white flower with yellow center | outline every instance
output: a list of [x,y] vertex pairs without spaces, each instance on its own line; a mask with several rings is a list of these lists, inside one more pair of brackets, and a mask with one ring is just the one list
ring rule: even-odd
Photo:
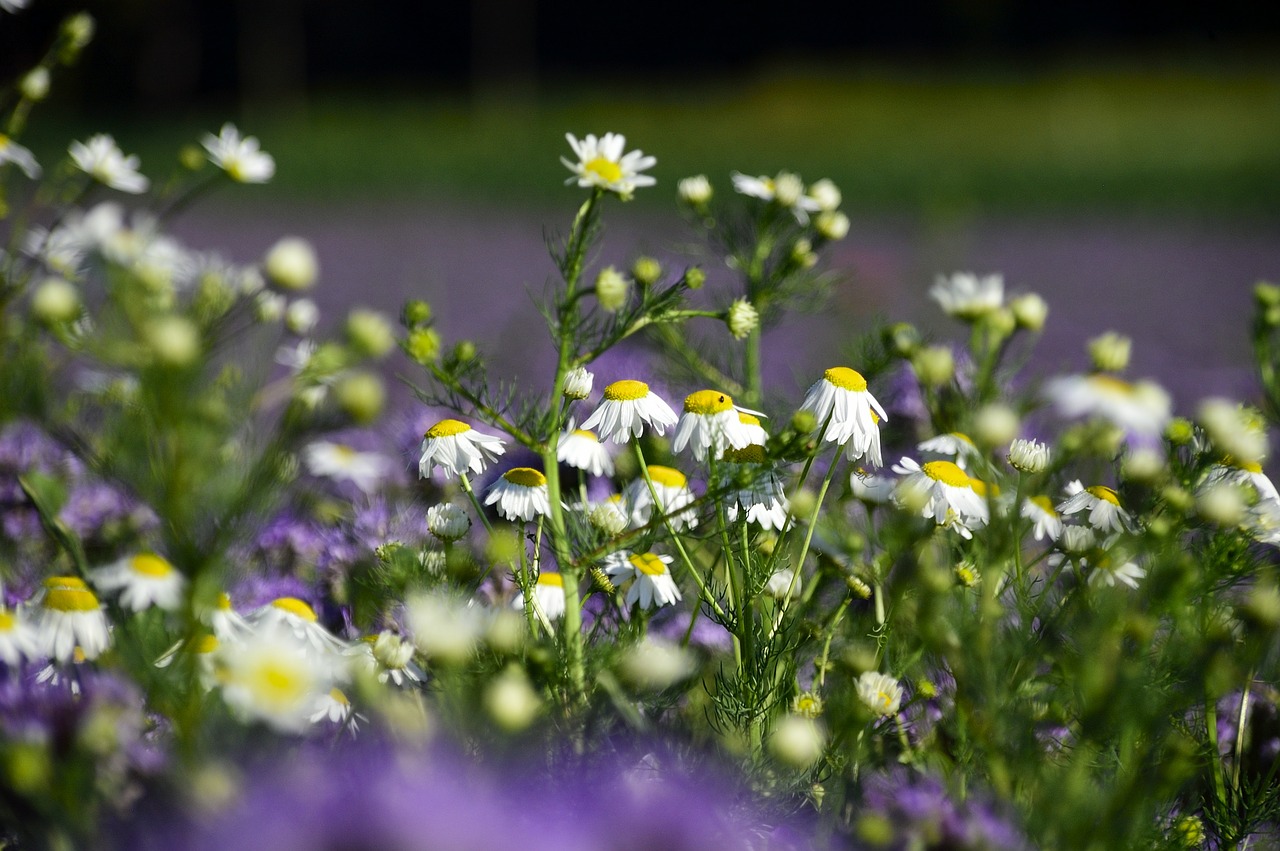
[[41,171],[39,164],[30,150],[18,144],[5,134],[0,133],[0,164],[13,163],[29,178],[33,180],[39,178]]
[[98,182],[123,192],[137,194],[145,192],[149,187],[149,180],[137,170],[141,160],[135,155],[125,156],[112,137],[106,134],[96,134],[85,143],[73,142],[68,149],[71,157],[77,167]]
[[898,486],[896,497],[899,503],[912,508],[918,506],[922,517],[932,517],[938,525],[947,525],[950,514],[967,528],[975,525],[985,525],[990,517],[986,499],[974,490],[973,481],[956,463],[942,460],[930,461],[921,465],[906,456],[891,469],[905,477]]
[[668,516],[673,528],[677,531],[696,527],[698,520],[695,511],[690,507],[697,499],[689,487],[687,477],[678,470],[660,465],[648,465],[649,476],[654,488],[651,494],[648,482],[642,477],[632,481],[623,492],[623,499],[629,507],[632,522],[641,527],[649,522],[655,494],[661,511]]
[[651,391],[647,383],[629,379],[614,382],[605,388],[602,402],[580,427],[585,430],[594,430],[601,440],[624,443],[643,434],[645,425],[649,425],[657,434],[662,435],[668,427],[676,424],[677,416],[667,403]]
[[350,648],[347,643],[330,632],[319,622],[317,614],[307,602],[293,597],[280,597],[251,613],[247,620],[255,632],[274,631],[286,632],[293,637],[301,647],[318,655],[343,655]]
[[303,450],[303,457],[309,473],[314,476],[340,481],[349,480],[364,493],[369,494],[376,490],[384,478],[390,474],[392,465],[389,459],[378,453],[358,451],[347,445],[325,441],[309,443]]
[[[782,530],[788,522],[789,503],[779,477],[768,465],[763,447],[759,445],[750,445],[742,449],[727,451],[725,455],[726,466],[725,477],[727,484],[731,489],[726,496],[726,514],[730,523],[736,523],[741,512],[746,511],[746,522],[756,524],[767,530]],[[749,483],[745,488],[740,485],[742,477],[749,477]]]
[[1280,493],[1258,463],[1240,463],[1232,462],[1212,465],[1206,473],[1196,491],[1224,484],[1251,487],[1256,493],[1258,500],[1280,502]]
[[777,203],[782,207],[789,209],[800,224],[808,224],[809,213],[821,211],[822,207],[819,201],[805,194],[803,182],[794,174],[787,172],[781,172],[775,177],[762,176],[754,177],[732,171],[731,176],[734,190],[743,195]]
[[110,642],[109,625],[99,600],[80,578],[68,576],[57,576],[45,580],[35,621],[37,648],[40,654],[57,662],[68,662],[78,650],[87,659],[94,659],[108,647]]
[[1047,496],[1037,495],[1025,499],[1020,509],[1020,516],[1033,522],[1033,536],[1037,542],[1047,537],[1050,541],[1057,541],[1063,532],[1063,524],[1060,516]]
[[219,647],[215,656],[223,700],[236,716],[246,721],[261,721],[279,732],[300,733],[313,723],[317,709],[333,687],[340,669],[336,664],[336,657],[312,653],[290,629],[267,627],[257,631],[245,641]]
[[[561,618],[564,614],[566,606],[566,601],[562,574],[550,572],[541,572],[538,577],[533,591],[535,611],[548,620],[555,620]],[[520,592],[513,601],[513,608],[523,611],[525,603],[524,595]]]
[[888,674],[872,671],[866,671],[858,678],[856,689],[859,698],[874,714],[881,716],[893,716],[899,711],[904,691],[898,680]]
[[260,150],[260,143],[256,137],[242,137],[234,125],[228,123],[223,125],[218,136],[208,134],[201,140],[210,161],[238,183],[265,183],[273,177],[275,172],[275,162],[272,156]]
[[638,603],[642,609],[657,608],[674,604],[681,599],[681,594],[668,569],[673,560],[671,556],[652,553],[632,554],[624,550],[613,553],[606,557],[603,563],[605,572],[619,585],[629,579],[633,580],[624,600],[624,606],[630,607]]
[[953,432],[936,436],[920,443],[917,448],[922,453],[929,453],[951,457],[961,469],[967,470],[970,461],[981,458],[981,453],[968,435],[961,432]]
[[253,629],[246,618],[234,610],[229,595],[225,593],[220,593],[213,607],[206,611],[202,617],[219,640],[224,641],[235,641],[248,635]]
[[542,472],[529,467],[517,467],[507,471],[488,488],[485,505],[497,505],[497,510],[500,515],[510,520],[532,521],[537,516],[550,514],[550,509],[546,478]]
[[492,463],[505,452],[503,441],[498,437],[480,433],[464,422],[452,419],[443,419],[427,430],[422,443],[419,470],[420,478],[428,478],[434,466],[439,466],[447,478],[453,478],[468,472],[479,475],[487,464]]
[[627,528],[631,522],[630,516],[624,505],[622,495],[615,494],[603,501],[589,507],[587,512],[588,520],[593,526],[611,537],[619,534]]
[[359,720],[365,720],[363,716],[354,712],[349,698],[343,690],[334,685],[327,693],[320,694],[315,700],[308,720],[314,725],[326,720],[333,724],[347,726],[352,733],[356,732]]
[[421,682],[423,677],[422,671],[413,663],[414,645],[388,630],[384,630],[376,635],[365,636],[348,651],[356,663],[361,665],[374,674],[380,683],[393,682],[396,686]]
[[1100,531],[1122,532],[1133,529],[1130,515],[1123,508],[1115,491],[1108,486],[1098,485],[1085,488],[1079,480],[1074,480],[1066,486],[1067,499],[1057,506],[1058,512],[1064,516],[1087,511],[1090,525]]
[[656,157],[644,156],[640,150],[625,152],[625,136],[613,133],[607,133],[599,139],[593,134],[588,134],[581,141],[571,134],[566,134],[566,138],[577,157],[577,163],[562,157],[561,161],[575,176],[568,179],[566,185],[576,182],[580,188],[599,188],[616,193],[624,200],[630,199],[637,187],[653,186],[656,180],[652,176],[639,173],[656,165]]
[[575,429],[571,428],[562,434],[558,443],[557,458],[561,462],[596,476],[611,476],[614,472],[614,463],[608,451],[594,432],[584,429]]
[[742,430],[746,433],[748,446],[753,445],[766,446],[769,435],[762,425],[759,417],[742,409],[738,409],[738,417]]
[[928,294],[939,303],[945,313],[965,321],[972,321],[999,309],[1003,302],[1003,277],[999,274],[980,276],[970,273],[957,273],[950,276],[939,276]]
[[154,605],[164,610],[173,611],[180,607],[186,584],[185,578],[164,558],[154,553],[142,552],[119,560],[111,564],[91,570],[89,574],[90,581],[100,590],[106,593],[120,592],[119,602],[122,608],[137,612]]
[[1146,571],[1133,560],[1125,558],[1115,551],[1109,548],[1114,539],[1104,545],[1104,551],[1093,554],[1086,560],[1082,562],[1090,567],[1088,580],[1091,586],[1105,585],[1112,588],[1122,584],[1132,589],[1137,589],[1140,580],[1146,576]]
[[37,636],[37,631],[20,610],[0,607],[0,661],[12,668],[20,664],[22,660],[36,658],[39,654]]
[[820,428],[825,424],[823,440],[841,445],[847,443],[847,456],[851,461],[866,456],[867,462],[875,466],[881,466],[879,422],[887,421],[887,415],[881,405],[868,390],[865,378],[855,370],[845,367],[833,367],[825,371],[823,378],[810,387],[800,409],[812,413]]
[[1044,393],[1062,416],[1069,418],[1095,416],[1108,421],[1125,431],[1152,438],[1160,437],[1171,416],[1171,399],[1165,390],[1153,382],[1141,381],[1132,384],[1110,375],[1095,374],[1058,377],[1047,382]]
[[583,400],[589,397],[593,386],[594,375],[583,367],[576,367],[564,375],[563,394],[566,398],[574,400]]
[[674,433],[672,448],[675,453],[681,452],[686,446],[690,446],[697,461],[705,461],[709,450],[718,457],[726,448],[741,449],[750,445],[750,438],[740,419],[740,413],[759,416],[759,412],[736,408],[731,397],[717,390],[701,390],[687,396],[684,402],[684,409]]

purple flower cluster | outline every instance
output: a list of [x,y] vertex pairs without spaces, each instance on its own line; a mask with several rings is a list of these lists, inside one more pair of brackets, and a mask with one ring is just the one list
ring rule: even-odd
[[982,849],[986,851],[1010,851],[1031,847],[1020,830],[992,804],[973,794],[963,801],[956,801],[938,777],[900,769],[868,779],[864,794],[864,818],[875,818],[892,829],[892,839],[877,846],[896,849],[934,848],[961,849]]

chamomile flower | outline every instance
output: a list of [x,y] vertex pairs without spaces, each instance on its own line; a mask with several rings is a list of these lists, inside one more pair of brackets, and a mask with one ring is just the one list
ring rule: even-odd
[[68,576],[56,576],[45,580],[35,621],[37,649],[41,655],[63,663],[70,661],[78,649],[86,659],[94,659],[106,649],[110,642],[109,625],[99,600],[80,578]]
[[41,173],[41,168],[30,150],[20,145],[4,134],[0,132],[0,166],[9,163],[16,165],[27,177],[33,180],[38,179]]
[[220,593],[214,606],[205,613],[202,618],[208,625],[217,639],[221,641],[234,641],[245,637],[252,632],[253,628],[245,617],[236,612],[229,597],[226,593]]
[[[566,608],[566,601],[562,574],[544,571],[539,574],[533,591],[535,610],[548,620],[557,620],[563,616]],[[525,603],[524,595],[520,592],[513,601],[513,608],[523,611]]]
[[624,443],[643,434],[645,425],[649,425],[657,434],[662,435],[667,428],[677,423],[677,417],[668,404],[650,390],[646,383],[635,380],[620,380],[605,387],[602,403],[580,427],[585,430],[594,430],[602,441]]
[[821,211],[822,207],[818,200],[805,194],[804,186],[800,178],[790,172],[781,172],[775,177],[762,176],[754,177],[735,172],[731,174],[734,190],[743,195],[777,203],[782,207],[789,209],[800,224],[807,224],[810,213]]
[[1010,446],[1007,458],[1011,466],[1020,472],[1034,474],[1041,473],[1049,467],[1052,459],[1052,453],[1047,444],[1032,439],[1019,439],[1013,440]]
[[612,476],[614,472],[613,459],[594,431],[570,428],[560,437],[557,450],[557,457],[559,461],[577,469],[585,471],[595,476]]
[[10,667],[16,667],[24,659],[33,659],[39,655],[36,629],[26,618],[21,609],[11,609],[0,606],[0,661]]
[[498,514],[510,520],[529,522],[537,516],[550,513],[546,478],[542,472],[529,467],[516,467],[507,471],[488,488],[485,505],[497,505]]
[[607,132],[601,139],[590,133],[580,140],[571,134],[566,134],[566,138],[577,157],[577,163],[562,157],[561,162],[575,175],[566,181],[566,185],[576,182],[580,188],[598,187],[615,193],[624,200],[630,199],[636,188],[655,185],[655,177],[639,173],[656,165],[656,157],[645,156],[638,150],[624,153],[626,136]]
[[348,649],[348,644],[330,632],[319,622],[318,617],[312,607],[304,601],[294,597],[280,597],[251,613],[248,620],[255,633],[270,631],[285,632],[292,636],[298,644],[309,652],[319,655],[344,654]]
[[200,683],[203,689],[210,690],[218,683],[219,674],[217,660],[217,653],[222,644],[214,634],[205,632],[187,640],[179,641],[171,647],[154,662],[156,668],[168,668],[181,652],[185,652],[193,658]]
[[505,451],[502,440],[498,437],[480,433],[464,422],[452,419],[443,419],[427,430],[422,441],[419,468],[420,478],[428,478],[434,466],[439,466],[447,478],[452,478],[468,472],[480,474],[487,464],[493,463]]
[[621,495],[616,494],[601,502],[590,506],[587,512],[587,517],[592,526],[598,529],[611,537],[620,534],[630,525],[631,521],[630,515],[626,509]]
[[314,476],[340,481],[347,480],[352,482],[365,494],[373,493],[384,479],[391,473],[392,465],[389,459],[378,453],[358,451],[347,445],[326,441],[318,441],[308,444],[303,451],[303,458],[309,473]]
[[756,445],[763,446],[767,444],[769,435],[762,425],[759,417],[739,408],[738,417],[742,429],[747,437],[747,446]]
[[1280,502],[1280,493],[1258,463],[1238,463],[1232,462],[1212,465],[1206,473],[1197,490],[1209,488],[1219,484],[1244,485],[1252,487],[1259,499]]
[[[730,450],[725,453],[726,468],[724,472],[727,483],[734,488],[726,495],[726,514],[730,523],[736,523],[741,512],[746,512],[746,522],[756,524],[767,530],[781,530],[788,522],[789,503],[780,480],[776,473],[766,465],[767,460],[762,446],[752,445],[739,450]],[[749,483],[745,487],[735,484],[745,477],[749,477]]]
[[735,406],[731,397],[717,390],[701,390],[687,396],[684,403],[684,410],[675,429],[672,447],[673,452],[680,453],[686,446],[690,446],[696,460],[705,461],[709,450],[717,457],[727,448],[741,449],[749,445],[749,437],[740,420],[740,413],[759,416],[758,412],[746,411]]
[[887,420],[887,415],[881,405],[868,390],[865,378],[855,370],[845,367],[833,367],[825,371],[823,378],[810,387],[800,409],[811,413],[819,424],[826,424],[822,439],[839,445],[847,444],[847,456],[851,461],[865,456],[869,464],[881,466],[879,429],[877,423]]
[[1100,531],[1122,532],[1132,528],[1131,516],[1123,508],[1115,491],[1108,486],[1098,485],[1085,488],[1079,480],[1074,480],[1067,485],[1066,492],[1068,498],[1057,506],[1058,512],[1064,516],[1087,511],[1090,525]]
[[889,716],[897,714],[901,705],[903,690],[899,681],[890,675],[873,671],[865,671],[858,679],[856,689],[858,696],[865,706],[878,716]]
[[362,716],[354,712],[349,698],[343,690],[335,686],[330,688],[328,692],[319,695],[314,702],[313,709],[308,719],[313,725],[327,720],[332,724],[348,726],[351,732],[355,732],[358,726],[358,721],[367,720]]
[[577,367],[567,372],[564,379],[563,394],[566,398],[573,400],[584,400],[590,396],[595,375],[582,367]]
[[275,172],[275,162],[272,156],[260,150],[260,143],[256,137],[242,137],[234,125],[228,123],[223,125],[218,136],[208,134],[201,140],[210,161],[238,183],[265,183],[273,177]]
[[1057,541],[1063,531],[1063,524],[1061,518],[1048,497],[1041,495],[1025,498],[1020,509],[1020,516],[1033,522],[1033,536],[1036,541],[1040,541],[1047,537],[1051,541]]
[[442,503],[428,508],[426,516],[429,531],[433,536],[442,541],[449,542],[460,540],[469,530],[472,522],[464,508],[452,503]]
[[364,636],[351,651],[356,659],[370,667],[380,683],[392,682],[397,686],[403,686],[407,683],[420,683],[423,678],[423,673],[413,661],[415,649],[413,644],[388,630],[384,630],[376,635]]
[[939,276],[928,294],[939,303],[945,313],[964,321],[973,321],[1000,308],[1003,302],[1003,277],[999,274],[980,276],[970,273],[957,273],[950,276]]
[[972,479],[953,462],[941,460],[927,462],[922,465],[909,458],[905,457],[891,469],[905,477],[899,484],[896,496],[899,502],[912,507],[919,505],[921,516],[933,518],[938,525],[947,525],[950,514],[967,528],[974,524],[985,525],[989,517],[987,501],[974,490]]
[[1113,549],[1107,549],[1100,553],[1091,555],[1086,562],[1090,569],[1088,581],[1091,586],[1105,585],[1109,587],[1115,587],[1122,584],[1132,589],[1137,589],[1140,580],[1146,576],[1146,571],[1134,561],[1123,557]]
[[1167,392],[1157,384],[1147,381],[1133,383],[1105,374],[1062,376],[1046,383],[1045,394],[1061,415],[1068,418],[1095,416],[1108,421],[1127,432],[1150,438],[1159,438],[1171,418],[1171,401]]
[[668,569],[673,560],[671,556],[652,553],[632,554],[624,550],[609,555],[603,562],[605,572],[619,585],[629,579],[633,580],[624,600],[624,605],[628,608],[638,603],[642,609],[657,608],[667,605],[673,605],[681,599],[681,594]]
[[120,592],[119,603],[125,609],[137,612],[154,605],[169,611],[176,610],[180,606],[186,583],[185,578],[164,557],[148,552],[142,552],[121,559],[111,564],[91,570],[88,577],[99,590],[107,593]]
[[961,432],[952,432],[939,435],[921,442],[917,448],[921,453],[929,453],[945,456],[954,459],[955,464],[963,470],[967,470],[970,462],[981,457],[981,453],[968,435]]
[[125,156],[112,137],[106,134],[97,134],[85,142],[73,142],[69,148],[70,156],[77,167],[98,182],[123,192],[137,194],[145,192],[149,187],[149,180],[138,171],[140,161],[136,155]]
[[219,646],[216,659],[223,699],[232,712],[245,721],[261,721],[279,732],[300,733],[312,723],[318,707],[333,687],[340,671],[336,656],[315,654],[288,628],[266,627],[231,647]]
[[629,507],[634,524],[643,526],[649,522],[656,492],[659,509],[668,516],[673,528],[677,531],[695,527],[698,521],[695,511],[690,507],[696,499],[688,484],[686,476],[678,470],[660,465],[648,465],[649,477],[654,487],[651,494],[648,482],[642,477],[632,481],[624,490],[623,497]]

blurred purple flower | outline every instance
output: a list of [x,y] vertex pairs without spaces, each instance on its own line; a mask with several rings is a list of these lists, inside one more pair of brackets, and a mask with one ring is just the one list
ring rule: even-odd
[[905,769],[898,769],[868,779],[864,794],[864,807],[882,818],[893,828],[894,841],[885,847],[897,849],[932,848],[997,850],[1002,849],[1026,849],[1030,847],[1022,832],[991,803],[971,793],[965,801],[955,801],[939,778],[929,775],[913,773]]

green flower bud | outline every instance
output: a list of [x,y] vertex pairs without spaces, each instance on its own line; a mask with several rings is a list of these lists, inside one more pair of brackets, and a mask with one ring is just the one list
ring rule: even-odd
[[700,290],[705,283],[706,275],[704,271],[698,267],[692,267],[685,271],[684,279],[687,286],[693,290]]
[[401,322],[404,327],[412,329],[430,322],[432,318],[432,311],[430,306],[427,302],[420,300],[409,300],[404,303],[401,313]]
[[1035,332],[1041,331],[1047,319],[1048,305],[1040,295],[1032,293],[1027,293],[1016,297],[1011,300],[1009,306],[1019,327]]
[[51,78],[48,69],[42,66],[32,70],[22,77],[19,83],[19,88],[23,97],[29,101],[38,102],[44,100],[50,90]]
[[595,292],[600,307],[607,312],[614,313],[626,305],[629,289],[629,285],[626,279],[614,267],[610,266],[602,270],[597,277],[595,284]]
[[922,384],[927,387],[940,387],[951,381],[955,371],[954,355],[948,346],[930,346],[919,350],[911,360],[913,368]]
[[819,236],[829,241],[838,241],[844,239],[850,228],[850,221],[847,215],[838,211],[821,212],[815,219],[815,229]]
[[269,251],[264,262],[265,270],[268,277],[280,287],[291,290],[305,290],[313,286],[318,276],[318,262],[313,248],[306,240],[295,237],[287,237],[278,241]]
[[356,309],[349,314],[346,326],[346,336],[352,347],[359,354],[374,358],[381,358],[395,346],[395,338],[389,322],[380,314],[374,311],[363,309]]
[[174,367],[184,367],[194,362],[200,353],[200,342],[198,330],[190,320],[180,316],[166,316],[153,321],[147,331],[147,341],[156,360],[163,365]]
[[33,316],[43,322],[50,324],[62,324],[74,321],[81,313],[81,300],[77,288],[72,284],[60,278],[48,278],[38,285],[32,296],[31,307]]
[[380,415],[385,402],[386,392],[382,380],[376,375],[366,372],[352,372],[341,378],[334,387],[335,397],[340,408],[360,425],[370,424]]
[[1255,285],[1254,293],[1255,299],[1260,306],[1266,308],[1280,306],[1280,286],[1267,282],[1260,282]]
[[1166,425],[1165,436],[1175,445],[1187,445],[1194,439],[1195,432],[1193,424],[1184,417],[1175,417]]
[[739,340],[744,339],[759,327],[759,314],[751,303],[743,299],[737,299],[728,309],[726,317],[726,324],[732,336]]
[[1114,372],[1123,371],[1129,365],[1132,342],[1131,338],[1109,331],[1091,340],[1087,346],[1089,355],[1095,368],[1101,371]]
[[403,349],[410,358],[421,365],[428,366],[436,362],[441,354],[442,342],[438,333],[433,328],[414,328],[403,341]]
[[656,259],[643,255],[635,260],[632,269],[632,276],[641,286],[651,286],[658,281],[662,274],[661,264]]

